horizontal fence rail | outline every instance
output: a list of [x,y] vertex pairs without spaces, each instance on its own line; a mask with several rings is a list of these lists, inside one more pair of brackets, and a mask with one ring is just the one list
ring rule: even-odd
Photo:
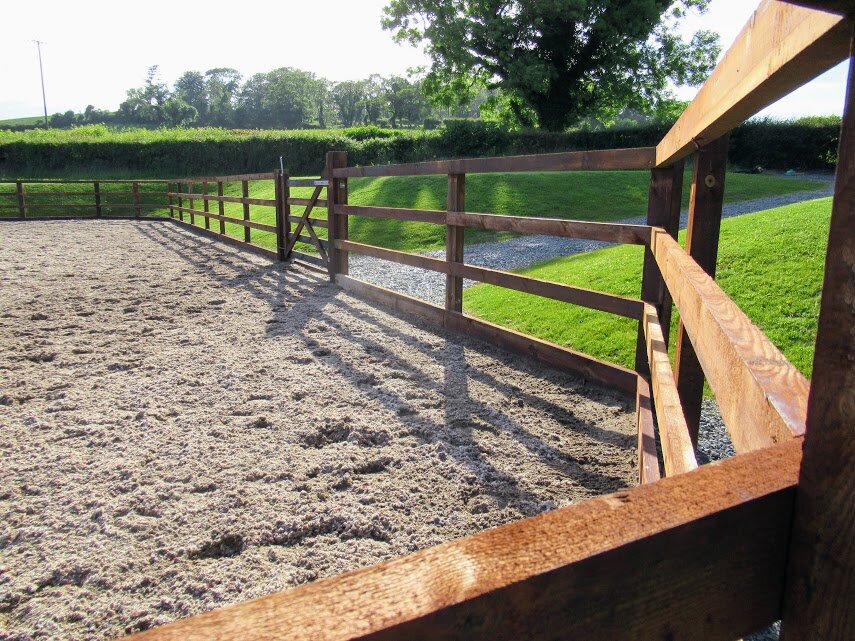
[[634,148],[606,150],[562,152],[561,153],[434,161],[403,164],[336,168],[332,175],[335,178],[421,175],[438,174],[459,174],[540,171],[649,169],[655,165],[656,153],[655,148]]
[[[47,180],[0,181],[0,219],[7,218],[24,219],[31,217],[40,219],[80,217],[89,211],[94,218],[141,218],[156,210],[167,210],[167,180]],[[91,191],[70,189],[75,185],[91,185]],[[49,186],[55,186],[61,189],[51,190]],[[163,186],[163,190],[152,189]],[[125,187],[120,190],[113,187]]]

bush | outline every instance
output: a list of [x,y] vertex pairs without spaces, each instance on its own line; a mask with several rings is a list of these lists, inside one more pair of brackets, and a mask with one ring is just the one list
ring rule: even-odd
[[[509,132],[497,123],[468,120],[448,120],[437,130],[393,130],[372,126],[354,127],[342,130],[227,130],[214,128],[174,129],[116,129],[101,125],[90,125],[67,130],[36,130],[21,132],[0,129],[0,175],[11,177],[127,172],[142,177],[172,177],[268,171],[278,167],[281,155],[292,175],[319,175],[327,150],[348,151],[350,163],[362,165],[410,162],[432,159],[544,153],[573,150],[655,146],[669,128],[665,123],[640,127],[554,133],[536,130]],[[836,162],[840,118],[812,118],[789,122],[757,120],[743,124],[732,132],[729,161],[736,166],[778,169],[830,169]]]

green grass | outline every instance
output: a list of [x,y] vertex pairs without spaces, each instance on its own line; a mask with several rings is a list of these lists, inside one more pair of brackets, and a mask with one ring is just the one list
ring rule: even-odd
[[[805,375],[810,378],[831,205],[831,198],[824,198],[723,220],[716,278],[723,289]],[[479,285],[465,290],[464,303],[467,312],[484,319],[629,367],[634,364],[637,324],[627,319],[489,285]],[[620,246],[551,261],[523,270],[526,275],[632,297],[639,296],[643,249],[635,246]]]
[[27,125],[32,125],[44,122],[44,116],[34,116],[32,117],[24,117],[0,120],[0,128]]

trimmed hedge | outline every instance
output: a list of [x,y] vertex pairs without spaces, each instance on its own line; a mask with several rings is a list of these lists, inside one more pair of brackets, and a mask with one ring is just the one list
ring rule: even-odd
[[[68,130],[0,131],[0,176],[15,177],[124,171],[143,176],[170,177],[267,171],[277,167],[281,155],[293,175],[319,174],[328,150],[347,150],[352,164],[363,165],[408,162],[445,158],[544,153],[570,150],[654,146],[669,128],[666,124],[627,129],[557,133],[538,131],[508,132],[493,122],[447,121],[441,129],[403,131],[364,127],[341,130],[273,131],[202,129],[111,130],[101,124]],[[780,169],[831,169],[836,163],[840,119],[824,118],[796,122],[750,121],[733,130],[729,161],[735,166]]]

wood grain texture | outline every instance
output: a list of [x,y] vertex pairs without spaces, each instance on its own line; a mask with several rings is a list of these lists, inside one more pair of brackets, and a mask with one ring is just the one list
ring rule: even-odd
[[650,148],[622,149],[583,151],[530,155],[434,161],[403,164],[339,168],[334,173],[334,177],[358,177],[480,173],[534,171],[593,170],[649,169],[655,165],[655,148]]
[[845,59],[849,52],[849,19],[835,15],[773,0],[764,0],[689,106],[656,148],[656,166],[664,166],[686,157],[698,147],[718,138],[751,116]]
[[729,298],[721,289],[664,230],[653,229],[651,247],[663,276],[677,306],[689,337],[693,343],[704,372],[715,394],[725,423],[738,453],[766,447],[804,433],[809,382]]
[[446,224],[447,212],[443,211],[396,208],[361,206],[355,206],[349,205],[337,207],[337,211],[341,214],[349,216],[359,216],[430,223],[443,225]]
[[[694,155],[686,237],[686,251],[711,278],[715,278],[724,195],[729,139],[729,133],[697,151]],[[677,387],[692,442],[696,445],[698,441],[704,386],[704,374],[693,345],[686,332],[681,319],[678,325],[675,352],[675,367]]]
[[816,343],[803,458],[798,486],[781,639],[785,641],[850,641],[855,638],[855,51],[853,47],[841,137]]
[[[648,199],[647,225],[663,228],[676,239],[678,235],[682,194],[684,163],[680,161],[671,166],[651,170],[651,176]],[[641,300],[654,305],[661,322],[665,345],[669,344],[669,334],[672,309],[672,300],[650,249],[645,247],[642,275]],[[636,370],[648,376],[647,345],[643,325],[639,322],[636,353]]]
[[779,617],[787,537],[802,443],[795,440],[777,447],[733,458],[686,474],[562,508],[363,569],[208,613],[136,635],[134,641],[206,641],[230,639],[339,641],[343,640],[468,639],[474,641],[581,639],[592,641],[646,639],[731,641]]
[[477,228],[499,231],[567,237],[618,243],[643,245],[649,243],[650,227],[643,225],[633,225],[614,223],[599,223],[551,218],[498,215],[494,214],[448,212],[447,223],[464,227]]
[[693,444],[683,413],[661,325],[654,307],[648,303],[645,307],[643,322],[654,401],[666,476],[685,473],[698,467]]
[[571,372],[604,385],[631,398],[635,397],[637,389],[637,374],[631,370],[599,360],[579,352],[456,312],[450,312],[432,304],[353,278],[336,280],[342,287],[356,294],[384,305],[392,309],[415,315],[455,331],[460,332],[518,354],[532,358],[557,369]]
[[636,402],[637,426],[638,431],[637,452],[639,471],[639,481],[641,485],[658,481],[661,477],[658,454],[656,445],[655,428],[653,413],[653,402],[651,396],[649,382],[643,377],[639,375],[637,387]]

